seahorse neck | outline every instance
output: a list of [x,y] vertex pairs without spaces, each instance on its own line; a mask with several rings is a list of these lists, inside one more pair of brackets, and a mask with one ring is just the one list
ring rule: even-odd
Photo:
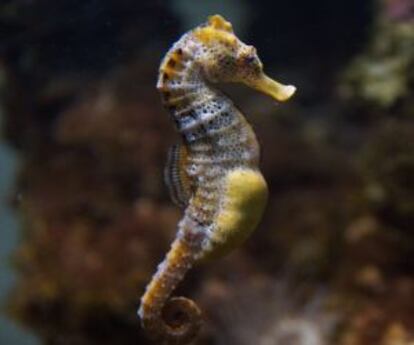
[[186,54],[186,58],[182,57],[178,62],[170,63],[172,57],[168,54],[160,69],[160,77],[158,83],[158,87],[161,92],[165,107],[169,111],[178,131],[192,154],[192,160],[201,164],[213,163],[215,165],[239,166],[243,165],[257,166],[259,158],[259,149],[255,134],[239,110],[234,106],[233,102],[204,77],[202,69],[191,54]]

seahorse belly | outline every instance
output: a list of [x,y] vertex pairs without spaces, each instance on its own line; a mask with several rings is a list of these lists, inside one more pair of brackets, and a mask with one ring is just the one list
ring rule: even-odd
[[231,171],[225,176],[222,201],[220,209],[213,223],[214,225],[200,259],[208,259],[225,254],[245,241],[256,227],[261,219],[267,201],[268,193],[267,185],[262,175],[257,171],[243,168],[239,168]]

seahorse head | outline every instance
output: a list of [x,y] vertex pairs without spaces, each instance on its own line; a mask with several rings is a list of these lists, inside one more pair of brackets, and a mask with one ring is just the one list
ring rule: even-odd
[[268,77],[263,71],[263,65],[258,56],[256,50],[253,46],[244,43],[234,34],[231,23],[227,21],[220,15],[214,15],[209,17],[207,22],[194,30],[193,34],[196,40],[200,41],[203,48],[197,59],[207,79],[213,82],[231,82],[242,83],[257,90],[266,94],[279,101],[284,101],[290,98],[296,90],[295,86],[288,85],[284,85]]

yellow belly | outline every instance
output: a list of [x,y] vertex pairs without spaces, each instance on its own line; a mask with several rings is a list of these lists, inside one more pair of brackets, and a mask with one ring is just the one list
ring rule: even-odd
[[216,217],[214,222],[215,226],[211,237],[211,241],[205,249],[205,255],[202,255],[201,259],[208,259],[216,256],[225,254],[245,241],[256,227],[261,219],[267,201],[268,193],[267,185],[262,175],[257,171],[246,169],[237,169],[228,173],[225,178],[224,187],[224,194],[222,200],[222,205],[220,211]]

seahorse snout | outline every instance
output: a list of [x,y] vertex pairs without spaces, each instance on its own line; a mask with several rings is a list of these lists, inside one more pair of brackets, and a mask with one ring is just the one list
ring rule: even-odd
[[296,87],[292,85],[285,85],[274,80],[266,75],[267,74],[262,73],[256,78],[246,79],[244,82],[246,85],[259,91],[271,97],[276,100],[281,102],[286,101],[295,93]]

